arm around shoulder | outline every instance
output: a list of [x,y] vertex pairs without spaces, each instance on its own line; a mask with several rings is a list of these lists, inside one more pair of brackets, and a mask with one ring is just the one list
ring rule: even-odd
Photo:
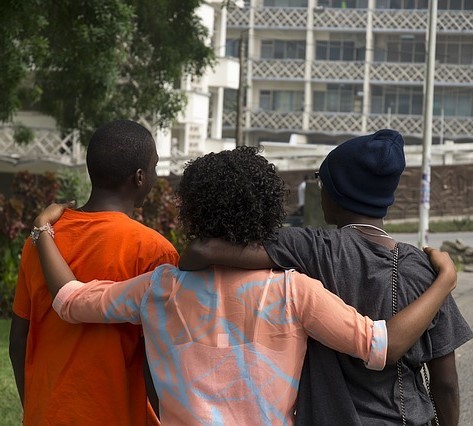
[[195,240],[191,242],[187,248],[181,255],[179,263],[179,268],[183,270],[200,270],[214,264],[236,267],[244,269],[266,269],[276,266],[269,257],[266,251],[262,245],[250,245],[244,246],[233,244],[222,239],[214,238],[204,240]]

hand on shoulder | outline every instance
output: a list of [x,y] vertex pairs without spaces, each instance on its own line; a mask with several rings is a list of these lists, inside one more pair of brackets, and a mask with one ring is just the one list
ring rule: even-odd
[[33,225],[36,227],[40,227],[45,225],[48,223],[52,225],[59,219],[67,208],[73,208],[75,205],[75,201],[69,201],[71,202],[61,203],[62,204],[53,203],[50,205],[39,214],[34,221]]

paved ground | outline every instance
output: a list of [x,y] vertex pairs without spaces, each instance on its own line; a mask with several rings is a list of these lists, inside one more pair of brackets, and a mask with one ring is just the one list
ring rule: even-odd
[[[473,247],[473,232],[454,232],[450,233],[432,233],[428,234],[428,245],[429,245],[435,248],[440,248],[441,244],[445,241],[452,241],[461,240],[463,244]],[[393,234],[391,235],[399,241],[410,243],[418,247],[418,235],[410,233],[402,233],[398,234]]]

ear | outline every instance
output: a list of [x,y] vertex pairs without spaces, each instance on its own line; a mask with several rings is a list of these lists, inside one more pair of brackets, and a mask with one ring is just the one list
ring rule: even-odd
[[137,169],[135,173],[134,178],[135,183],[138,188],[142,187],[144,183],[145,175],[144,171],[140,168],[141,169]]

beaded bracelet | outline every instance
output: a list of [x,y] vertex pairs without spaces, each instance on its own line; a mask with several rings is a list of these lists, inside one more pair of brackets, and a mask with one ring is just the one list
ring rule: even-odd
[[44,225],[39,227],[34,226],[32,231],[31,232],[31,236],[33,244],[36,245],[41,233],[45,230],[53,239],[54,237],[54,230],[52,225],[48,222]]

